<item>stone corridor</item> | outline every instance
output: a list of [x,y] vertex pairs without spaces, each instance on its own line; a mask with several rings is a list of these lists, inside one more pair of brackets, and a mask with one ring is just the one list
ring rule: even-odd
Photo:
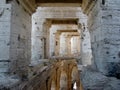
[[120,90],[120,0],[0,0],[0,90]]

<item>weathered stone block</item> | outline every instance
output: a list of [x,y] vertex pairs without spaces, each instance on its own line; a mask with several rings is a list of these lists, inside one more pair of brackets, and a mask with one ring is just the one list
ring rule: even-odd
[[11,5],[9,4],[3,4],[5,5],[0,5],[0,21],[10,21],[11,19]]

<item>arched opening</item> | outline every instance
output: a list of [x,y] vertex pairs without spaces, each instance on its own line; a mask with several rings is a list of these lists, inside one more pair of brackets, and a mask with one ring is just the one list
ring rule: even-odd
[[71,86],[72,90],[79,90],[80,88],[80,80],[79,76],[78,69],[75,65],[72,69],[71,76]]
[[60,77],[60,89],[58,90],[67,90],[67,76],[66,72],[62,71]]
[[56,88],[55,81],[52,81],[51,85],[51,89],[49,90],[56,90]]

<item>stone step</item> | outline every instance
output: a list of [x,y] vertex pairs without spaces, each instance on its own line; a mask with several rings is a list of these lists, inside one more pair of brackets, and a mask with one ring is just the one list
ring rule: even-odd
[[9,64],[9,62],[5,60],[3,60],[1,61],[0,59],[0,73],[3,73],[8,72]]

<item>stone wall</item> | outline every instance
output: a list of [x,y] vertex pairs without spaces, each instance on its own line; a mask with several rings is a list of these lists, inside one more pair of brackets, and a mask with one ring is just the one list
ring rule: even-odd
[[30,50],[31,46],[31,16],[20,4],[20,3],[13,1],[12,3],[11,1],[12,9],[11,25],[10,38],[10,58],[11,62],[10,67],[11,70],[14,74],[19,73],[21,76],[24,72],[24,74],[26,73],[27,75],[27,67],[28,67],[31,55],[31,48]]
[[0,73],[8,72],[8,70],[10,59],[10,50],[9,52],[10,48],[10,35],[11,21],[11,6],[12,5],[3,3],[3,0],[0,4]]
[[104,3],[101,4],[103,5],[101,9],[102,9],[102,17],[101,17],[102,19],[101,24],[102,22],[102,26],[101,30],[104,36],[104,39],[102,41],[103,48],[101,49],[104,49],[102,53],[105,55],[103,57],[106,64],[105,67],[107,69],[108,73],[107,75],[110,76],[114,76],[118,78],[120,78],[120,69],[119,71],[120,67],[120,14],[119,16],[120,12],[120,1],[118,0],[113,0],[115,1],[110,0],[106,0],[104,5]]
[[80,45],[81,41],[80,43],[80,37],[78,36],[73,36],[71,39],[71,53],[76,56],[80,55]]
[[120,55],[120,49],[119,51],[120,45],[119,29],[120,27],[120,15],[119,17],[120,10],[119,12],[120,5],[119,7],[120,1],[118,0],[107,0],[103,1],[103,0],[101,1],[97,1],[93,7],[93,8],[90,12],[88,16],[89,17],[88,21],[89,21],[88,23],[91,36],[92,50],[93,52],[94,62],[98,70],[103,73],[109,76],[118,76],[116,75],[120,74],[119,69]]
[[66,56],[67,54],[67,46],[65,45],[67,45],[65,33],[62,33],[60,36],[60,56]]
[[[28,67],[30,59],[31,51],[30,52],[31,44],[31,17],[30,17],[31,15],[27,12],[25,8],[24,9],[20,3],[21,2],[16,2],[15,0],[7,2],[5,1],[7,0],[2,0],[0,3],[0,88],[1,90],[5,89],[18,90],[18,87],[20,83],[20,79],[23,80],[27,79],[28,69]],[[18,77],[20,76],[20,78]]]

